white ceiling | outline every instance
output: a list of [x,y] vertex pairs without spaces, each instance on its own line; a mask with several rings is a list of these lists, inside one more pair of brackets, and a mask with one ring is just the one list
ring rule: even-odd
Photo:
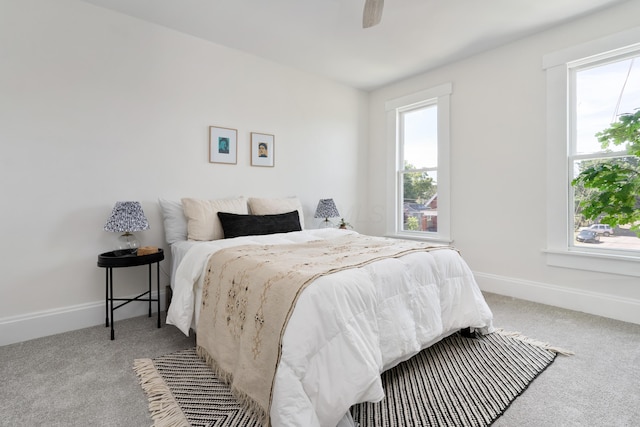
[[82,0],[88,3],[104,7],[232,48],[266,58],[279,63],[322,75],[359,89],[370,90],[500,45],[576,18],[628,0],[386,0],[381,24],[362,30],[362,15],[364,0]]

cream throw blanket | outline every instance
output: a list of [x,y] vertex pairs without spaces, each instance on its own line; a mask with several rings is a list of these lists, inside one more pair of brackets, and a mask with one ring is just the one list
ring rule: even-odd
[[236,397],[261,418],[264,426],[269,426],[269,415],[274,377],[280,358],[282,336],[299,295],[315,278],[349,268],[356,268],[384,258],[398,257],[411,252],[450,248],[446,246],[430,246],[423,243],[359,235],[347,235],[335,239],[283,245],[249,245],[223,249],[210,256],[203,288],[203,299],[197,331],[197,351],[212,367],[219,377],[229,383]]

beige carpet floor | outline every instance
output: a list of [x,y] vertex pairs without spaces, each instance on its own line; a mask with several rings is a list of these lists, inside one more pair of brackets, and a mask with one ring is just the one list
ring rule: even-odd
[[[131,427],[152,425],[146,398],[132,369],[133,360],[140,357],[153,358],[192,346],[194,339],[183,336],[176,328],[163,325],[162,329],[156,329],[155,318],[140,317],[116,322],[116,341],[110,341],[108,328],[99,326],[0,347],[0,426],[116,426]],[[576,352],[572,357],[559,357],[531,385],[493,425],[499,427],[526,426],[640,426],[640,325],[632,324],[487,293],[487,300],[494,313],[495,325],[509,331],[518,331],[529,337],[542,340]]]

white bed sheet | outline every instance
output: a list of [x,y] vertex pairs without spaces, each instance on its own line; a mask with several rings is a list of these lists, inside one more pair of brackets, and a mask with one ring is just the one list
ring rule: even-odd
[[201,243],[197,241],[178,241],[174,242],[170,245],[171,251],[171,280],[170,285],[172,289],[174,288],[175,278],[176,271],[182,260],[190,248]]
[[[276,372],[270,418],[273,426],[335,427],[355,403],[381,400],[384,396],[380,378],[381,373],[459,329],[470,326],[484,332],[492,331],[492,315],[468,267],[455,250],[438,250],[429,252],[420,252],[376,262],[360,268],[344,270],[318,279],[300,295],[283,337],[281,361]],[[188,249],[176,271],[173,297],[166,322],[175,325],[186,334],[199,320],[200,297],[205,266],[210,255],[225,247],[248,244],[280,244],[332,238],[355,232],[333,229],[324,229],[260,236],[250,236],[197,244]]]

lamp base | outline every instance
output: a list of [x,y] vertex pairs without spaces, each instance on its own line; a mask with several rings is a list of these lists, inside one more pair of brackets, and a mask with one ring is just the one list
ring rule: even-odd
[[131,233],[127,232],[118,237],[116,250],[120,251],[124,254],[128,253],[133,254],[137,253],[137,249],[139,248],[139,243],[135,236]]
[[333,224],[326,217],[326,219],[322,221],[319,225],[319,228],[332,228],[333,226]]

